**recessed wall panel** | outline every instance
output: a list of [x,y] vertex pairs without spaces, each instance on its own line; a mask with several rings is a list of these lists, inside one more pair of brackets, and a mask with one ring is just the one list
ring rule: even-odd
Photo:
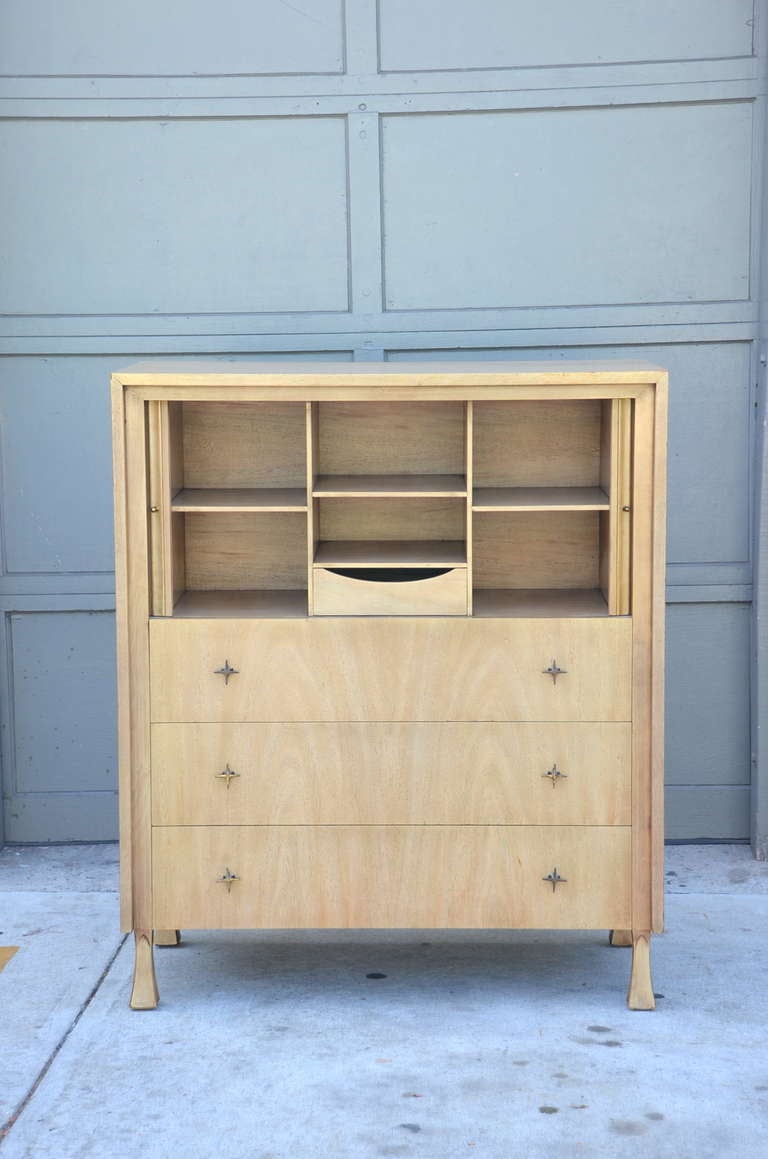
[[2,473],[0,492],[6,568],[11,574],[39,573],[111,572],[114,566],[112,534],[112,484],[109,376],[116,363],[115,357],[1,357],[0,362],[0,454]]
[[752,55],[752,0],[645,0],[641,4],[609,0],[539,0],[534,4],[510,3],[506,0],[439,0],[380,0],[381,69],[397,71],[487,69],[605,64],[609,63],[708,59]]
[[750,606],[746,604],[677,604],[669,607],[667,617],[667,677],[666,780],[668,785],[713,786],[750,784],[749,688]]
[[304,0],[297,4],[268,0],[248,3],[243,0],[165,0],[160,4],[147,0],[132,0],[129,4],[91,0],[3,0],[0,46],[0,74],[15,75],[167,76],[172,75],[243,75],[342,71],[342,0]]
[[10,633],[12,674],[12,717],[15,764],[13,784],[6,787],[14,794],[41,794],[104,791],[115,792],[116,783],[114,615],[106,612],[19,613],[10,617]]
[[15,223],[0,239],[0,312],[15,314],[120,314],[341,311],[347,308],[346,159],[344,120],[336,117],[247,119],[100,121],[5,121],[0,128],[0,219]]
[[731,103],[390,116],[383,121],[383,167],[386,304],[389,310],[459,309],[606,305],[741,300],[749,295],[749,238],[752,129],[749,103]]

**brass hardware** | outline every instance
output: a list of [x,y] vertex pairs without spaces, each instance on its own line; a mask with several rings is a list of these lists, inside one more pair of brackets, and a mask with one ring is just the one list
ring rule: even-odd
[[556,660],[553,659],[549,667],[543,671],[543,673],[551,676],[553,680],[553,684],[556,684],[557,677],[562,674],[567,674],[567,670],[561,669],[557,664]]
[[159,511],[159,507],[155,505],[154,505],[150,507],[150,512],[153,513],[158,513]]
[[567,779],[568,775],[559,770],[555,762],[550,770],[542,774],[543,777],[550,778],[553,789],[560,778],[564,778]]
[[224,676],[225,681],[225,685],[227,685],[230,677],[235,674],[238,674],[238,671],[229,665],[229,661],[225,659],[225,664],[222,668],[215,670],[215,674],[220,674]]
[[231,893],[232,884],[239,879],[238,875],[232,873],[228,867],[226,867],[224,874],[216,879],[218,883],[226,884],[227,892]]
[[625,512],[630,512],[632,508],[628,505],[624,505],[623,507],[622,505],[622,511]]
[[239,773],[231,769],[227,762],[225,769],[223,771],[213,774],[216,778],[224,780],[226,783],[226,788],[229,789],[232,779],[240,776]]
[[556,867],[555,867],[553,871],[541,880],[551,883],[553,892],[554,893],[558,884],[566,882],[569,880],[560,876]]

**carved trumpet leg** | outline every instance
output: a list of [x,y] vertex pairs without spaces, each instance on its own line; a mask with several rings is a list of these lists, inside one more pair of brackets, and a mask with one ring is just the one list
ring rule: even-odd
[[179,930],[154,930],[154,945],[162,947],[175,946],[179,944],[181,939]]
[[154,1009],[158,1005],[159,997],[154,969],[152,935],[152,930],[135,930],[135,961],[130,1005],[132,1009],[139,1010]]
[[632,966],[627,1000],[629,1008],[635,1010],[655,1010],[655,1000],[651,978],[650,959],[650,931],[632,931],[633,943]]
[[614,929],[609,932],[609,943],[611,946],[624,947],[632,947],[633,943],[631,930],[620,930]]

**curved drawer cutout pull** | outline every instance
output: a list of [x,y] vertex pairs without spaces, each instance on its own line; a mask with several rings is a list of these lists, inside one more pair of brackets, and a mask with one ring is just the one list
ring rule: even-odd
[[414,582],[438,577],[446,574],[455,569],[449,568],[379,568],[375,567],[363,568],[345,568],[330,568],[324,569],[332,574],[351,579],[367,582],[378,582],[397,583]]

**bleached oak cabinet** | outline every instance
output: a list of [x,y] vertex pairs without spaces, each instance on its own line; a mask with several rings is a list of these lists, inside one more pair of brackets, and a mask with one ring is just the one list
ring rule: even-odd
[[163,364],[136,365],[113,376],[119,658],[122,924],[136,934],[135,1009],[157,1005],[152,943],[174,943],[185,928],[408,927],[610,929],[614,943],[632,946],[629,1006],[653,1008],[648,941],[662,927],[663,635],[666,372],[640,363]]

